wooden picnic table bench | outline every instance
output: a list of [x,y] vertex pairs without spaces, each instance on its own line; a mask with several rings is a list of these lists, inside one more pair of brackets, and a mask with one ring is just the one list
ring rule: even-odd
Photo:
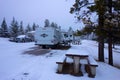
[[71,65],[71,63],[73,67],[72,70],[75,75],[79,75],[81,70],[80,68],[81,64],[85,65],[85,70],[88,74],[89,77],[95,77],[96,73],[96,68],[98,65],[94,58],[87,53],[79,53],[79,50],[69,50],[68,52],[59,59],[59,61],[55,62],[58,64],[58,68],[57,72],[59,73],[63,73],[64,65],[69,64]]
[[89,56],[88,59],[88,64],[84,65],[87,66],[85,68],[87,69],[85,69],[88,74],[89,77],[95,77],[96,75],[96,67],[98,67],[98,65],[95,59],[91,56]]
[[60,59],[57,60],[59,61],[55,62],[58,64],[58,68],[57,73],[62,73],[63,71],[63,67],[66,62],[66,56],[63,55]]

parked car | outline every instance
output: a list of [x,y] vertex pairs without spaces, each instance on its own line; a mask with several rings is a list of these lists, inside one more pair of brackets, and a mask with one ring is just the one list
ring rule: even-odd
[[32,39],[30,39],[32,38],[25,35],[20,35],[16,37],[11,37],[10,36],[9,41],[16,42],[30,42],[34,40]]
[[25,35],[20,35],[16,37],[16,42],[31,42],[33,40],[31,38]]

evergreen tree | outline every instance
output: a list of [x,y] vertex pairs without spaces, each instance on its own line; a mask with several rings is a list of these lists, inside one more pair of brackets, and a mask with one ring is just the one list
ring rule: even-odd
[[11,37],[17,37],[19,34],[19,29],[18,22],[14,20],[16,19],[14,17],[11,23],[10,29],[10,33]]
[[49,27],[50,25],[50,23],[48,19],[46,19],[44,23],[45,23],[44,27]]
[[23,22],[21,20],[20,24],[19,33],[19,35],[23,35],[24,33]]
[[74,32],[74,36],[79,36],[83,35],[83,32],[79,30],[76,30],[78,31]]
[[34,32],[37,27],[35,23],[33,23],[32,28],[32,29]]
[[[98,49],[99,49],[98,53],[99,61],[104,61],[104,39],[107,39],[108,41],[108,47],[109,61],[108,61],[110,65],[113,65],[113,60],[112,49],[113,39],[120,39],[120,37],[117,35],[120,35],[120,27],[119,29],[120,23],[120,9],[119,4],[120,6],[120,0],[95,0],[95,2],[93,3],[89,3],[90,0],[75,0],[75,4],[73,6],[70,11],[70,13],[76,13],[77,16],[75,17],[79,20],[83,19],[81,20],[85,21],[84,20],[86,21],[89,13],[93,12],[97,12],[98,16],[98,27],[97,25],[96,30],[98,37],[99,44],[97,45],[99,45]],[[87,7],[89,9],[86,11],[83,10],[83,12],[82,16],[80,13],[82,13],[82,12],[81,8],[83,7]]]
[[58,28],[58,25],[56,23],[52,22],[50,26],[54,28]]
[[69,27],[68,32],[71,31],[69,32],[73,31],[72,27]]
[[0,37],[2,37],[2,30],[0,26]]
[[32,29],[29,24],[28,24],[26,28],[26,33],[32,31]]
[[[108,56],[109,58],[108,63],[111,65],[113,65],[113,58],[112,45],[112,40],[111,31],[113,30],[110,28],[114,26],[111,25],[106,25],[109,26],[108,31],[109,31],[108,34],[108,51],[109,55]],[[108,6],[108,10],[109,14],[112,14],[112,0],[107,1],[109,2]],[[111,19],[109,18],[112,22],[112,16]],[[110,24],[111,24],[111,23],[110,22]]]
[[113,0],[113,6],[115,10],[116,11],[120,11],[120,6],[119,8],[120,2],[120,0]]
[[37,24],[36,27],[37,28],[40,26]]
[[55,27],[55,25],[53,21],[50,26],[53,27]]
[[9,37],[9,34],[7,24],[5,18],[4,18],[1,25],[1,36],[4,37]]
[[119,28],[120,24],[119,26],[120,22],[120,7],[119,9],[120,1],[118,0],[113,0],[115,1],[109,0],[108,3],[107,7],[108,5],[108,14],[106,14],[106,25],[108,29],[106,31],[108,34],[108,48],[109,56],[108,54],[109,59],[108,63],[111,65],[113,65],[113,53],[112,48],[113,40],[115,37],[120,38],[120,36],[116,36],[119,35],[120,31],[120,26]]
[[[70,10],[70,13],[74,13],[77,15],[75,16],[79,22],[80,20],[83,21],[88,21],[84,23],[87,24],[91,24],[91,21],[90,16],[92,13],[93,12],[97,12],[98,16],[98,29],[97,30],[101,33],[103,33],[103,29],[102,31],[104,24],[104,15],[106,10],[105,3],[106,0],[95,0],[95,2],[91,3],[90,0],[75,0],[75,2],[73,6]],[[98,37],[99,35],[99,42],[98,46],[99,44],[98,51],[98,57],[99,61],[103,61],[104,63],[104,39],[103,34],[99,34]],[[83,10],[81,9],[85,7],[89,8],[85,10]]]
[[54,27],[57,28],[58,28],[58,24],[56,23],[54,23]]

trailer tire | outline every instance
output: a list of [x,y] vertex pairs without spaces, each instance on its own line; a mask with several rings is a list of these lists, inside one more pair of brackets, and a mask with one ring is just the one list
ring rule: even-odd
[[46,45],[42,45],[42,48],[45,49],[46,49]]

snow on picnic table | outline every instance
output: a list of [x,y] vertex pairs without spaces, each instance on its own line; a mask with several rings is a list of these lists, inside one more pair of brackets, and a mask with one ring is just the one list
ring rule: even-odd
[[88,53],[84,48],[83,50],[82,45],[80,48],[80,45],[78,49],[78,46],[74,45],[72,45],[71,49],[70,49],[65,53],[68,54],[73,55],[77,55],[83,56],[86,55],[84,56],[88,55],[87,56],[89,55],[89,51]]
[[[68,51],[66,50],[50,50],[52,51],[44,55],[37,56],[22,54],[25,51],[30,49],[30,48],[35,46],[34,43],[19,43],[9,42],[8,39],[2,38],[0,38],[0,73],[0,80],[110,80],[112,79],[119,80],[120,72],[120,70],[107,64],[102,62],[98,62],[98,66],[96,71],[96,75],[95,78],[89,78],[87,75],[87,73],[84,73],[84,76],[80,77],[73,76],[69,74],[58,74],[56,73],[57,67],[56,61]],[[71,48],[75,48],[80,49],[78,48],[84,49],[89,52],[89,54],[95,57],[96,59],[97,55],[96,57],[97,52],[96,48],[92,46],[93,45],[88,46],[87,42],[91,42],[89,41],[83,41],[82,45],[74,46]],[[97,43],[91,43],[94,45]],[[52,55],[49,54],[53,53],[52,54]],[[119,54],[118,56],[120,57]],[[119,60],[118,58],[118,60],[117,63]]]

